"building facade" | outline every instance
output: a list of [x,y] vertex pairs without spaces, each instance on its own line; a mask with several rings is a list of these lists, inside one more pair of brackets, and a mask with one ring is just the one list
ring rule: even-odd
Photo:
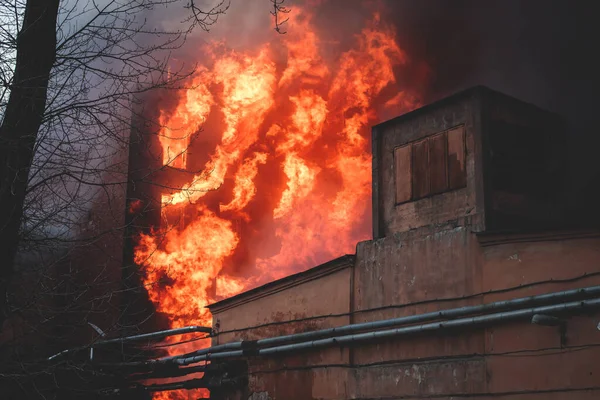
[[[242,341],[247,387],[213,394],[213,398],[289,400],[300,399],[484,399],[500,397],[513,400],[570,399],[600,399],[600,324],[600,308],[596,307],[600,282],[600,232],[570,218],[565,199],[564,127],[558,116],[479,86],[373,127],[373,240],[358,243],[355,255],[349,255],[208,306],[213,315],[214,346]],[[293,337],[277,345],[264,343],[261,339],[312,332],[335,327],[345,327],[318,335]]]

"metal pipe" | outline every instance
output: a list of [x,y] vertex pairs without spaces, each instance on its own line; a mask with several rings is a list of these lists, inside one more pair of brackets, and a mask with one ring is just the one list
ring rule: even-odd
[[[207,370],[207,366],[203,365],[189,367],[183,368],[179,368],[174,365],[169,365],[174,368],[172,368],[165,370],[158,369],[153,371],[147,372],[137,373],[130,375],[131,380],[140,381],[150,379],[159,379],[179,377],[188,375],[200,372],[204,372]],[[217,368],[212,368],[211,366],[211,370],[217,370]]]
[[559,326],[565,322],[556,317],[542,314],[536,314],[532,316],[531,323],[534,324],[545,326]]
[[88,346],[84,346],[76,348],[68,349],[62,351],[52,356],[48,357],[47,361],[50,361],[57,357],[68,353],[89,348],[91,346],[96,347],[104,345],[127,342],[143,340],[147,339],[160,338],[181,334],[194,333],[198,332],[211,334],[213,331],[211,327],[193,326],[187,326],[189,327],[178,328],[142,334],[130,336],[99,341],[95,342]]
[[441,319],[449,319],[493,311],[516,309],[522,307],[545,304],[562,301],[576,297],[591,297],[595,295],[600,295],[600,286],[594,286],[576,289],[495,302],[481,305],[469,306],[383,320],[378,321],[353,324],[332,328],[262,339],[255,341],[245,341],[233,342],[215,346],[176,356],[164,357],[153,362],[168,362],[183,358],[243,349],[248,345],[254,348],[265,348],[294,342],[298,342],[344,334],[356,333],[360,331],[378,329]]
[[[577,301],[558,304],[483,315],[473,317],[429,323],[393,329],[376,331],[335,337],[267,348],[257,350],[255,355],[262,356],[278,354],[294,351],[310,349],[334,345],[348,345],[353,343],[387,338],[412,334],[469,326],[477,326],[497,322],[502,322],[530,318],[536,314],[556,313],[600,307],[600,298],[591,300]],[[176,360],[178,365],[187,365],[202,361],[239,357],[244,356],[244,350],[238,350],[190,357]]]
[[246,380],[244,377],[240,378],[218,378],[208,379],[204,377],[202,378],[192,379],[184,381],[168,383],[147,385],[146,386],[138,385],[137,387],[149,392],[170,391],[174,390],[187,389],[187,390],[199,388],[218,389],[225,387],[234,387],[243,385]]
[[187,326],[189,327],[178,328],[154,332],[118,338],[95,342],[94,346],[110,344],[119,343],[149,339],[166,337],[180,334],[197,333],[197,332],[210,334],[214,331],[210,327],[194,326]]

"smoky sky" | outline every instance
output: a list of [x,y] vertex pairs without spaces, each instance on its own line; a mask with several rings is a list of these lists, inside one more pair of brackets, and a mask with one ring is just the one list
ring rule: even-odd
[[364,17],[367,8],[382,9],[382,18],[394,25],[400,45],[412,59],[423,61],[429,66],[430,76],[419,89],[427,103],[475,85],[483,85],[560,114],[565,120],[568,128],[569,148],[565,151],[572,169],[570,187],[578,193],[596,186],[600,169],[596,160],[600,142],[600,133],[595,121],[599,66],[597,59],[599,30],[595,17],[595,1],[517,0],[423,0],[341,1],[331,0],[320,2],[317,18],[320,26],[329,26],[328,31],[335,32],[337,40],[352,36],[352,32]]
[[393,20],[401,38],[409,38],[404,44],[410,54],[423,58],[431,68],[432,75],[427,87],[427,102],[474,85],[482,84],[560,114],[565,118],[568,127],[569,147],[566,155],[571,161],[571,188],[577,191],[588,190],[595,185],[599,169],[596,155],[600,146],[600,133],[596,123],[599,63],[597,54],[599,34],[592,1],[554,1],[550,0],[494,1],[459,0],[449,1],[433,0],[386,2],[390,10],[388,19]]

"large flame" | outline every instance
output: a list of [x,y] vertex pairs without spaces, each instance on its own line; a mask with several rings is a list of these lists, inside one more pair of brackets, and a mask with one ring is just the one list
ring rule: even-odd
[[[356,37],[352,48],[337,52],[327,63],[322,55],[325,44],[320,42],[309,16],[296,7],[290,15],[286,34],[254,51],[223,51],[221,45],[210,45],[206,51],[212,58],[194,78],[192,88],[181,94],[177,107],[161,111],[163,164],[182,169],[190,168],[195,152],[188,153],[196,136],[220,134],[212,148],[202,149],[210,154],[201,171],[179,190],[163,194],[163,213],[167,218],[185,213],[187,223],[163,227],[153,234],[142,236],[136,251],[136,262],[144,267],[149,296],[158,311],[167,314],[173,327],[211,324],[211,316],[204,307],[220,298],[234,295],[253,286],[297,272],[346,253],[353,253],[357,242],[370,238],[371,178],[370,125],[377,122],[379,112],[389,108],[396,114],[418,107],[417,95],[399,87],[393,70],[407,61],[407,57],[396,41],[393,31],[379,20],[378,14]],[[219,205],[204,200],[217,196]]]

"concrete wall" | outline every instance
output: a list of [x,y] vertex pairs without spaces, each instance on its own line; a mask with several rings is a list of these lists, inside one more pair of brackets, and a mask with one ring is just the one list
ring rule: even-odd
[[[572,227],[571,214],[566,213],[565,176],[566,167],[564,126],[559,116],[518,100],[483,87],[476,87],[446,98],[373,127],[373,238],[380,238],[399,232],[469,216],[472,231],[539,229]],[[445,139],[441,138],[435,151],[421,139],[457,132],[464,130],[466,187],[445,185],[439,180],[451,180],[450,163],[443,168],[450,154],[449,143],[444,155]],[[430,183],[436,187],[424,195],[421,190]],[[406,198],[411,189],[406,186],[408,180],[412,182],[413,193]],[[429,155],[417,157],[417,147]],[[452,135],[456,146],[457,135]],[[402,198],[399,202],[397,192]]]
[[[355,264],[315,279],[304,278],[250,298],[219,306],[213,311],[221,333],[214,343],[267,337],[346,324],[407,315],[600,284],[600,234],[583,232],[559,232],[534,235],[478,235],[456,222],[436,227],[426,227],[358,244]],[[487,328],[466,328],[459,331],[433,333],[363,344],[353,347],[336,347],[275,357],[249,359],[249,387],[243,398],[287,399],[312,399],[471,398],[486,399],[499,396],[510,399],[590,399],[600,395],[596,382],[600,367],[596,361],[600,353],[599,313],[567,318],[566,343],[562,345],[559,328],[534,325],[527,322],[497,324]]]
[[213,341],[213,345],[240,340],[250,340],[294,332],[321,329],[349,323],[348,311],[350,304],[350,282],[354,257],[331,261],[332,262],[253,290],[215,304],[209,307],[213,315],[213,327],[219,334]]
[[[213,329],[219,332],[212,345],[242,340],[249,340],[315,330],[350,324],[349,310],[351,302],[351,283],[354,258],[346,256],[304,272],[272,283],[210,306],[213,317]],[[349,365],[349,349],[329,348],[316,352],[297,353],[288,357],[258,358],[249,358],[248,369],[250,383],[248,396],[252,393],[268,393],[269,398],[276,399],[346,398],[347,369],[320,368],[317,366],[342,365]]]
[[[541,235],[487,235],[484,239],[462,227],[448,225],[433,233],[431,228],[425,228],[358,245],[355,275],[356,321],[395,317],[472,304],[489,302],[600,284],[600,238],[598,234],[576,233],[548,233]],[[449,333],[425,334],[420,337],[402,338],[364,345],[354,348],[352,352],[354,385],[353,398],[419,398],[431,396],[463,397],[481,394],[481,398],[501,395],[507,398],[553,398],[574,399],[598,396],[600,391],[586,392],[587,388],[594,387],[600,368],[594,361],[600,351],[600,333],[597,329],[600,313],[568,318],[565,344],[561,347],[560,328],[539,326],[526,323],[504,323],[485,329],[466,329]],[[534,397],[541,390],[549,393]]]
[[[551,231],[537,219],[526,227],[539,229],[537,233],[523,232],[522,215],[513,210],[494,207],[488,194],[492,192],[490,162],[492,155],[487,129],[494,118],[512,121],[521,114],[546,124],[546,113],[531,106],[478,87],[374,127],[373,140],[373,227],[375,240],[358,243],[355,260],[341,268],[339,260],[224,301],[211,307],[219,333],[214,343],[269,337],[346,324],[378,320],[600,284],[600,231]],[[270,358],[248,358],[249,385],[247,393],[238,394],[238,398],[281,400],[310,399],[458,399],[583,399],[600,398],[600,386],[596,382],[600,372],[600,333],[597,328],[600,312],[567,317],[567,330],[562,335],[559,328],[534,325],[529,320],[435,332],[374,342],[363,342],[351,347],[334,347]],[[396,197],[403,195],[403,186],[395,187],[394,152],[397,147],[457,126],[464,126],[466,145],[466,187],[423,198],[411,194],[410,201],[397,204]],[[511,234],[491,231],[498,227],[513,229]],[[503,223],[504,214],[519,217]]]

